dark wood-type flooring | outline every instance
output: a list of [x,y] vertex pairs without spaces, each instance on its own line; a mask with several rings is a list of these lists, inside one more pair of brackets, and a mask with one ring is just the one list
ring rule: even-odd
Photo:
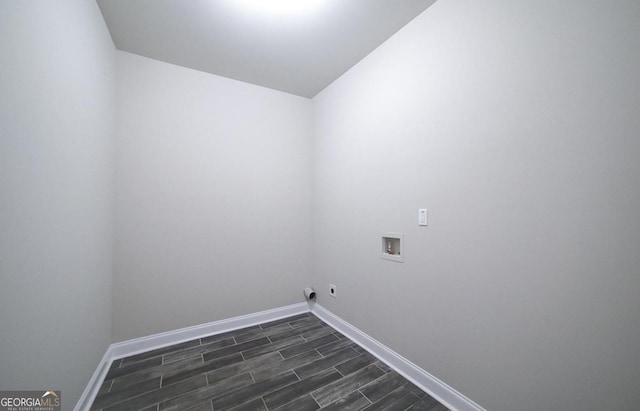
[[292,411],[335,410],[412,410],[446,411],[445,407],[350,340],[311,314],[307,313],[243,329],[193,340],[114,361],[92,406],[92,410],[115,411],[138,410],[153,411],[176,410]]

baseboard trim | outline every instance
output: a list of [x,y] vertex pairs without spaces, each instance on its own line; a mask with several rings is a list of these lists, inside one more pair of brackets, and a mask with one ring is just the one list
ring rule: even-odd
[[307,303],[299,303],[287,306],[222,320],[143,337],[113,344],[109,347],[112,349],[112,360],[126,357],[151,350],[211,335],[243,328],[303,313],[309,311],[309,307]]
[[317,304],[312,305],[311,312],[325,322],[355,342],[410,381],[428,393],[450,409],[457,411],[486,411],[482,407],[434,376],[424,370],[376,340],[360,330],[324,308]]
[[159,348],[207,336],[243,328],[311,311],[308,303],[304,302],[282,307],[227,319],[180,329],[116,343],[110,345],[76,405],[73,411],[84,411],[89,410],[111,365],[114,360]]
[[304,302],[274,309],[157,334],[112,344],[108,348],[76,405],[73,411],[85,411],[89,410],[113,361],[117,359],[203,337],[243,328],[303,313],[310,312],[355,342],[413,383],[431,395],[450,409],[456,411],[485,411],[483,408],[440,380],[344,320],[317,304]]
[[108,347],[92,376],[75,406],[73,411],[82,411],[89,410],[92,404],[108,371],[112,361],[111,356],[110,347]]

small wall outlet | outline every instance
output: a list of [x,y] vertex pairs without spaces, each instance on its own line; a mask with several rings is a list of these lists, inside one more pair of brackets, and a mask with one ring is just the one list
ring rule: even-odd
[[329,295],[333,297],[334,298],[336,298],[337,289],[335,284],[329,284]]

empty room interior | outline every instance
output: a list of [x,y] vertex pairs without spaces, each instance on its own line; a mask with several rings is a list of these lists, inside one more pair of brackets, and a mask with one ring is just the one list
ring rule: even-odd
[[[634,0],[593,1],[455,0],[273,0],[292,9],[267,9],[267,0],[0,0],[0,391],[57,390],[64,410],[96,409],[93,399],[117,397],[107,378],[156,349],[161,366],[173,356],[198,351],[203,364],[261,340],[275,346],[278,332],[296,333],[301,349],[282,344],[271,356],[284,361],[310,347],[315,361],[334,362],[321,376],[346,381],[348,368],[319,344],[349,339],[342,354],[369,358],[370,381],[353,383],[349,396],[360,401],[342,409],[432,409],[418,406],[423,391],[450,410],[532,411],[536,410],[627,411],[640,409],[640,1]],[[325,387],[282,399],[273,391],[244,398],[241,409],[336,409],[347,400]],[[147,389],[148,410],[189,408],[159,402],[171,377],[158,374],[158,385]],[[302,387],[306,380],[299,368],[265,380]],[[404,384],[383,398],[381,379],[398,372]],[[223,397],[209,397],[203,410],[229,409],[229,387]],[[213,347],[222,335],[230,338],[213,353],[190,345]],[[106,409],[138,409],[123,399]],[[246,374],[248,384],[258,385],[259,370]],[[415,403],[391,402],[392,395]]]

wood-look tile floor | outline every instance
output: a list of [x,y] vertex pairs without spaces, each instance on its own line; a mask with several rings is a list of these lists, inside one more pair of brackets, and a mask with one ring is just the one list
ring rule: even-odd
[[92,406],[92,410],[118,411],[135,410],[153,411],[176,410],[291,411],[334,410],[412,410],[446,411],[445,407],[350,340],[311,314],[307,313],[243,329],[193,340],[114,361]]

